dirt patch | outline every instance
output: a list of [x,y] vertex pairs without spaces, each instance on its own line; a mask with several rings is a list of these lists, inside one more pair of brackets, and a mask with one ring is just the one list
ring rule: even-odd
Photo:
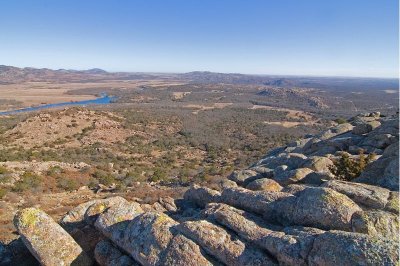
[[214,103],[213,105],[207,106],[208,105],[190,104],[184,105],[183,108],[198,109],[192,112],[194,114],[198,114],[199,111],[203,111],[215,109],[222,109],[229,106],[233,105],[233,103]]
[[303,111],[290,109],[285,108],[281,108],[269,106],[259,105],[254,105],[248,109],[256,109],[273,110],[278,111],[285,112],[289,113],[285,116],[289,119],[301,119],[307,121],[315,121],[316,119],[310,114]]
[[286,128],[290,128],[295,127],[301,125],[313,125],[316,123],[312,122],[290,122],[286,121],[280,122],[272,122],[266,121],[263,123],[270,125],[277,125],[282,126]]

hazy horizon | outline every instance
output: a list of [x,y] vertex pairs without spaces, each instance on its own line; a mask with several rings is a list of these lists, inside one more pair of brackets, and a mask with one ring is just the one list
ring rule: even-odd
[[374,1],[320,1],[312,0],[300,2],[292,0],[279,1],[247,1],[242,3],[231,1],[161,1],[122,1],[115,3],[104,1],[59,1],[55,2],[43,0],[33,2],[22,1],[0,2],[0,29],[5,37],[0,44],[0,64],[21,67],[80,70],[98,68],[111,72],[184,73],[194,71],[203,71],[260,75],[334,77],[398,78],[399,57],[398,46],[398,2],[394,0]]

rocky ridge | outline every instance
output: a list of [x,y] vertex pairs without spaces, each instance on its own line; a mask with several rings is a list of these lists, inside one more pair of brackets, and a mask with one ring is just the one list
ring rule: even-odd
[[[33,256],[43,265],[91,265],[95,263],[101,265],[397,265],[399,258],[399,179],[398,150],[399,140],[398,117],[381,117],[377,112],[358,116],[317,135],[307,137],[280,148],[276,148],[248,169],[234,172],[223,182],[221,191],[195,185],[188,189],[183,199],[162,198],[153,205],[130,202],[121,197],[94,200],[81,204],[66,214],[58,224],[40,210],[31,208],[23,210],[16,215],[14,222],[23,242]],[[360,149],[376,154],[375,159],[362,172],[360,176],[350,181],[339,180],[329,170],[344,152],[351,158],[357,158]],[[1,265],[12,265],[16,258],[13,254],[21,252],[23,245],[0,246]]]

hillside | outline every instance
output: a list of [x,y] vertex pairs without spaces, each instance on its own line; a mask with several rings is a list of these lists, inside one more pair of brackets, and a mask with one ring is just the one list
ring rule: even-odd
[[[398,115],[384,117],[377,113],[369,113],[354,117],[323,131],[270,150],[247,169],[235,171],[226,178],[220,180],[220,186],[213,189],[205,186],[193,185],[175,194],[161,195],[153,202],[147,202],[142,198],[124,197],[107,194],[99,194],[100,198],[85,202],[71,209],[56,221],[37,206],[18,210],[13,222],[21,237],[0,248],[1,265],[37,264],[34,258],[44,265],[60,265],[74,263],[91,266],[94,261],[99,265],[394,265],[398,263],[399,236],[399,152],[399,130]],[[149,185],[159,190],[168,191],[160,185]]]

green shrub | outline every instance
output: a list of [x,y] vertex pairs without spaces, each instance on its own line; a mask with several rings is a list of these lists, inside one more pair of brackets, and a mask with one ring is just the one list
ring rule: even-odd
[[5,188],[0,188],[0,199],[1,199],[7,194],[8,190]]
[[334,120],[336,123],[341,124],[347,123],[347,120],[343,118],[338,118]]
[[21,177],[21,179],[17,182],[15,184],[13,190],[17,192],[22,192],[28,190],[32,190],[38,188],[42,183],[42,177],[41,177],[36,174],[32,172],[25,172]]
[[0,174],[7,174],[9,172],[6,167],[2,166],[0,166]]
[[131,186],[136,182],[140,180],[141,180],[141,178],[140,174],[137,173],[132,171],[130,171],[126,173],[125,177],[122,182],[125,186]]
[[102,170],[97,170],[91,175],[96,179],[102,184],[108,186],[114,183],[117,183],[115,178],[112,174]]
[[74,178],[64,176],[60,176],[56,178],[57,183],[57,187],[64,190],[68,191],[72,191],[77,189],[79,188],[79,184],[78,183]]
[[64,170],[59,166],[54,166],[50,167],[47,171],[47,175],[51,176],[55,177],[53,176],[60,175],[62,173],[64,173]]
[[350,181],[358,177],[368,164],[374,160],[376,155],[374,153],[368,154],[366,157],[363,150],[360,150],[358,158],[351,158],[348,153],[343,152],[340,158],[334,161],[334,165],[330,167],[329,166],[329,170],[335,175],[336,179]]
[[154,171],[153,175],[149,178],[149,181],[155,182],[165,180],[166,178],[166,172],[164,171],[160,168],[156,168]]

